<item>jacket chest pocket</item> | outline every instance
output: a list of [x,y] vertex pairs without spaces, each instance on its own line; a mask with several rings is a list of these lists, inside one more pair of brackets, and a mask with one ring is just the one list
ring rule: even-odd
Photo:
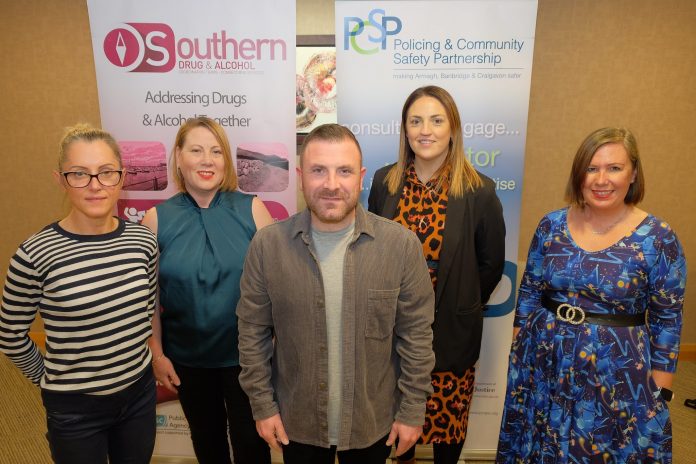
[[376,290],[368,289],[367,294],[368,301],[367,310],[365,336],[368,338],[383,339],[391,336],[395,323],[395,317],[397,308],[399,289]]

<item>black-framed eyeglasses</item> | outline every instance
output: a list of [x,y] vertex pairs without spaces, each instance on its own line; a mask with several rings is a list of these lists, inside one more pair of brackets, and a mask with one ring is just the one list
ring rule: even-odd
[[60,172],[64,177],[69,186],[75,188],[83,188],[88,186],[91,182],[92,178],[96,178],[102,186],[111,187],[118,185],[123,175],[123,170],[105,170],[107,171],[102,171],[96,174],[91,174],[81,171],[74,171]]

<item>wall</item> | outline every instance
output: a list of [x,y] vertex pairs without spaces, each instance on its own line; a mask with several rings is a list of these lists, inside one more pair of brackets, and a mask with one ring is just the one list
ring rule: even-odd
[[[552,1],[540,0],[538,13],[522,202],[520,244],[520,260],[524,260],[537,221],[545,212],[563,205],[562,196],[574,153],[582,139],[595,128],[613,125],[629,127],[636,133],[646,176],[647,193],[642,208],[668,221],[677,233],[685,249],[692,272],[696,269],[696,215],[692,213],[696,197],[692,177],[696,170],[696,139],[692,133],[696,108],[696,55],[692,52],[696,46],[696,3],[688,0],[657,2],[648,0],[632,1]],[[696,313],[690,310],[696,307],[696,285],[693,278],[687,288],[683,343],[696,344]]]
[[[667,220],[678,233],[693,269],[696,264],[696,216],[691,212],[696,199],[692,176],[696,169],[696,140],[692,132],[696,101],[696,2],[685,0],[602,0],[540,0],[533,72],[522,206],[520,261],[524,261],[528,244],[537,221],[545,212],[563,206],[562,195],[573,154],[583,137],[596,128],[607,125],[625,125],[636,132],[646,171],[648,193],[642,208]],[[27,0],[23,2],[3,1],[0,22],[0,96],[3,106],[0,116],[4,152],[0,159],[3,181],[0,185],[0,216],[4,218],[0,233],[0,277],[4,278],[6,263],[22,239],[64,214],[62,198],[50,175],[56,163],[56,146],[64,127],[78,121],[100,123],[87,11],[84,0]],[[298,34],[332,34],[335,9],[331,0],[298,0]],[[696,345],[696,314],[688,309],[696,307],[696,284],[688,288],[683,342]]]

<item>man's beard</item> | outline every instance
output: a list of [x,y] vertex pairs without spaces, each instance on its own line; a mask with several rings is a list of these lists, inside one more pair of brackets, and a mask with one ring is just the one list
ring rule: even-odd
[[[307,203],[308,208],[321,222],[328,223],[339,223],[345,219],[356,208],[359,195],[357,193],[353,196],[343,191],[332,191],[327,189],[323,189],[315,194]],[[332,198],[341,200],[329,207],[325,203],[321,204],[323,199]]]

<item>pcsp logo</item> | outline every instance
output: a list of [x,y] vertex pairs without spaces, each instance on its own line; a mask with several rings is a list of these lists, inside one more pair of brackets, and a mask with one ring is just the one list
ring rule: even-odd
[[126,23],[106,34],[103,45],[105,55],[111,63],[130,72],[168,72],[174,68],[176,57],[176,48],[174,34],[172,30],[168,25],[160,23]]
[[[357,17],[344,17],[344,50],[348,50],[349,46],[358,53],[368,55],[375,54],[381,49],[386,49],[387,36],[398,34],[402,28],[402,23],[399,17],[393,16],[386,16],[385,10],[379,9],[373,9],[368,15],[367,21]],[[382,44],[372,47],[367,43],[359,44],[358,37],[369,28],[374,28],[378,34],[374,36],[368,33],[367,40],[374,44]]]

